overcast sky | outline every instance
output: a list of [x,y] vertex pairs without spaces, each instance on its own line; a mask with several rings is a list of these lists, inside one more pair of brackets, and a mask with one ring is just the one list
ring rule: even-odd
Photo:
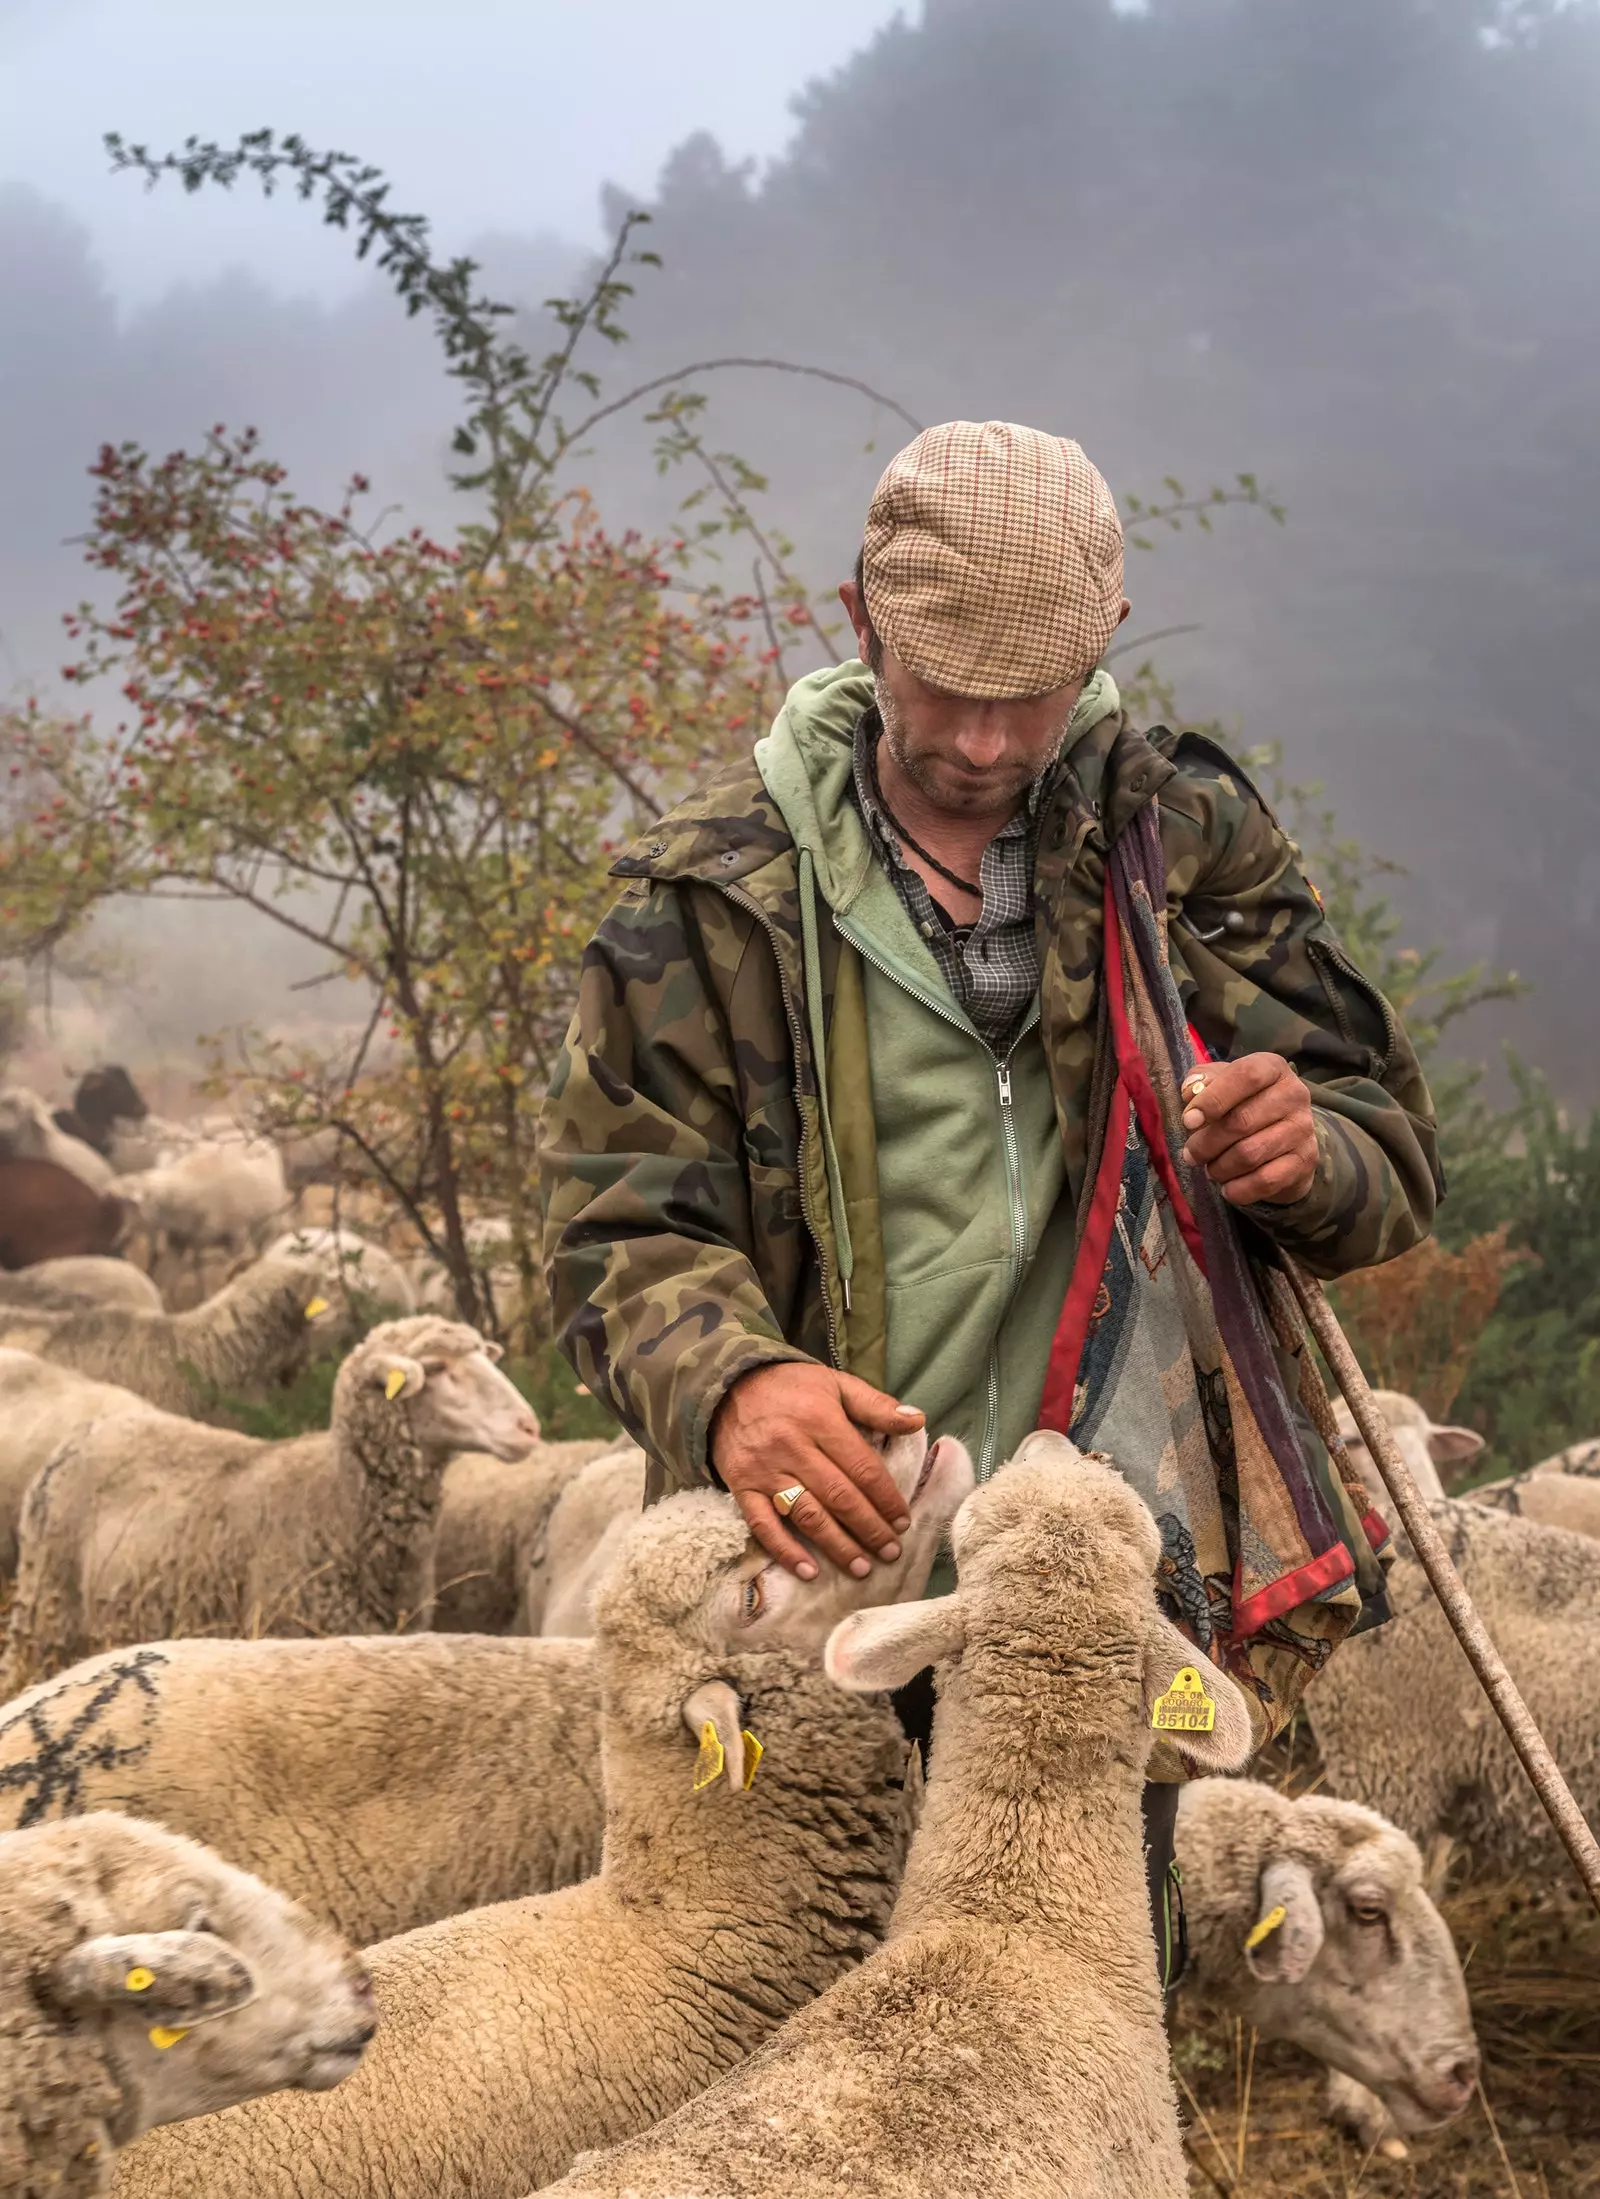
[[920,18],[920,0],[743,0],[197,0],[0,0],[0,181],[21,181],[67,207],[88,226],[115,293],[129,303],[242,263],[281,289],[337,295],[358,279],[347,243],[283,206],[264,206],[251,188],[234,203],[210,192],[187,204],[173,191],[147,197],[133,178],[110,176],[100,139],[107,129],[165,151],[191,133],[226,141],[264,124],[373,159],[395,179],[397,206],[429,211],[445,241],[502,228],[598,242],[597,192],[606,180],[647,194],[667,153],[695,128],[711,129],[730,158],[769,159],[790,135],[789,99],[810,78],[830,72],[898,13]]

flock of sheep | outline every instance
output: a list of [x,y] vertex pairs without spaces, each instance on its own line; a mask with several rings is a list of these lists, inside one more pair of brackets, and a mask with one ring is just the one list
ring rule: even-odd
[[[1175,2199],[1188,2185],[1150,1938],[1138,1805],[1152,1754],[1151,1705],[1194,1654],[1157,1610],[1155,1526],[1110,1466],[1042,1434],[981,1487],[959,1443],[900,1437],[884,1454],[913,1519],[895,1566],[800,1583],[751,1545],[730,1499],[700,1491],[640,1512],[644,1459],[628,1442],[550,1443],[481,1335],[417,1299],[418,1277],[333,1231],[291,1233],[283,1155],[276,1205],[184,1224],[171,1186],[185,1154],[270,1172],[245,1138],[172,1143],[86,1085],[59,1119],[28,1094],[0,1094],[0,1168],[67,1169],[69,1138],[108,1168],[91,1199],[136,1203],[152,1247],[231,1241],[232,1279],[180,1312],[110,1246],[60,1243],[0,1275],[0,1571],[12,1582],[0,1702],[0,2190],[41,2198],[112,2191],[129,2199],[510,2199],[552,2188],[593,2199],[1090,2194]],[[1307,1695],[1327,1790],[1298,1800],[1237,1774],[1252,1747],[1242,1699],[1213,1671],[1214,1730],[1190,1735],[1178,1833],[1192,1997],[1322,2061],[1332,2116],[1390,2153],[1467,2106],[1478,2064],[1461,1965],[1433,1898],[1455,1839],[1486,1869],[1556,1879],[1565,1864],[1403,1541],[1389,1626],[1349,1642]],[[1600,1647],[1600,1445],[1456,1501],[1437,1477],[1478,1443],[1392,1395],[1384,1410],[1587,1814],[1600,1822],[1600,1762],[1588,1678]],[[326,1430],[273,1442],[217,1425],[221,1401],[265,1394],[331,1345],[343,1352]],[[932,1662],[940,1698],[926,1782],[886,1694]],[[360,1334],[347,1288],[355,1256],[364,1292],[400,1314]],[[956,1593],[921,1599],[943,1540],[957,1556]]]

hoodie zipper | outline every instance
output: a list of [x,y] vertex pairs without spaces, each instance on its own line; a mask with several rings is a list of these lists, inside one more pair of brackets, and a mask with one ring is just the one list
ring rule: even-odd
[[[1006,1167],[1009,1217],[1012,1243],[1010,1280],[1000,1326],[1008,1317],[1023,1276],[1027,1250],[1027,1219],[1013,1101],[1013,1082],[1010,1063],[1017,1044],[1035,1026],[1030,1022],[1002,1059],[985,1045],[995,1070]],[[939,997],[890,968],[853,928],[840,924],[840,929],[862,956],[882,974],[952,1026],[969,1034],[979,1046],[985,1044],[966,1019],[954,1013]],[[985,1427],[975,1468],[977,1480],[985,1480],[994,1472],[999,1413],[998,1328],[995,1345],[990,1349],[985,1381]]]
[[720,884],[720,891],[755,918],[766,936],[776,966],[795,1062],[794,1095],[801,1137],[797,1154],[797,1184],[802,1217],[813,1244],[823,1276],[822,1298],[830,1363],[836,1370],[843,1365],[830,1285],[833,1273],[806,1189],[807,1126],[800,1083],[799,1064],[806,1043],[797,1004],[784,965],[776,927],[757,901],[734,884]]

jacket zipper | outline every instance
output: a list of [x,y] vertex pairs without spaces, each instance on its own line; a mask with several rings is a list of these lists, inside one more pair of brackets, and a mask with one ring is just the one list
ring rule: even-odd
[[801,1137],[797,1154],[797,1184],[802,1217],[813,1244],[823,1276],[822,1298],[830,1363],[837,1369],[843,1364],[830,1287],[831,1275],[827,1251],[819,1233],[806,1188],[807,1127],[800,1082],[799,1063],[805,1041],[795,998],[784,967],[775,925],[753,897],[731,884],[719,886],[729,899],[749,912],[759,923],[767,939],[777,972],[796,1064],[794,1094]]
[[1013,1084],[1010,1063],[1018,1038],[1003,1059],[996,1059],[997,1086],[1004,1142],[1012,1242],[1012,1275],[1004,1309],[989,1356],[986,1423],[976,1477],[985,1481],[994,1471],[1000,1401],[999,1392],[998,1340],[1023,1278],[1027,1249],[1027,1220],[1013,1102]]
[[[1016,1137],[1010,1060],[1016,1044],[1034,1027],[1031,1020],[1002,1060],[987,1048],[995,1067],[1006,1163],[1009,1216],[1012,1240],[1011,1281],[1000,1326],[1010,1312],[1026,1260],[1027,1222],[1022,1192],[1020,1155]],[[839,928],[868,962],[952,1026],[968,1033],[981,1046],[984,1042],[967,1019],[953,1013],[937,996],[912,983],[890,968],[852,929],[840,923]],[[987,1479],[994,1470],[999,1414],[998,1342],[989,1353],[985,1387],[985,1426],[975,1470],[979,1481]]]
[[[1398,1034],[1392,1011],[1385,996],[1358,967],[1338,943],[1329,939],[1313,939],[1307,942],[1313,960],[1325,960],[1342,973],[1379,1013],[1385,1034],[1385,1051],[1381,1061],[1373,1066],[1374,1079],[1380,1079],[1393,1060]],[[1342,1004],[1337,998],[1334,989],[1324,975],[1324,989],[1342,1034],[1350,1044],[1357,1043]]]

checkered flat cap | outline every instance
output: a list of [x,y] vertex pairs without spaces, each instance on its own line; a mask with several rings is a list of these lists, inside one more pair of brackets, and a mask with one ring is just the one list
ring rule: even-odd
[[878,635],[916,676],[947,692],[981,698],[1012,698],[1040,693],[1087,673],[1098,662],[1119,622],[1123,595],[1123,537],[1116,506],[1104,479],[1076,442],[1010,423],[955,421],[927,429],[891,461],[874,492],[863,537],[864,584],[868,611]]

